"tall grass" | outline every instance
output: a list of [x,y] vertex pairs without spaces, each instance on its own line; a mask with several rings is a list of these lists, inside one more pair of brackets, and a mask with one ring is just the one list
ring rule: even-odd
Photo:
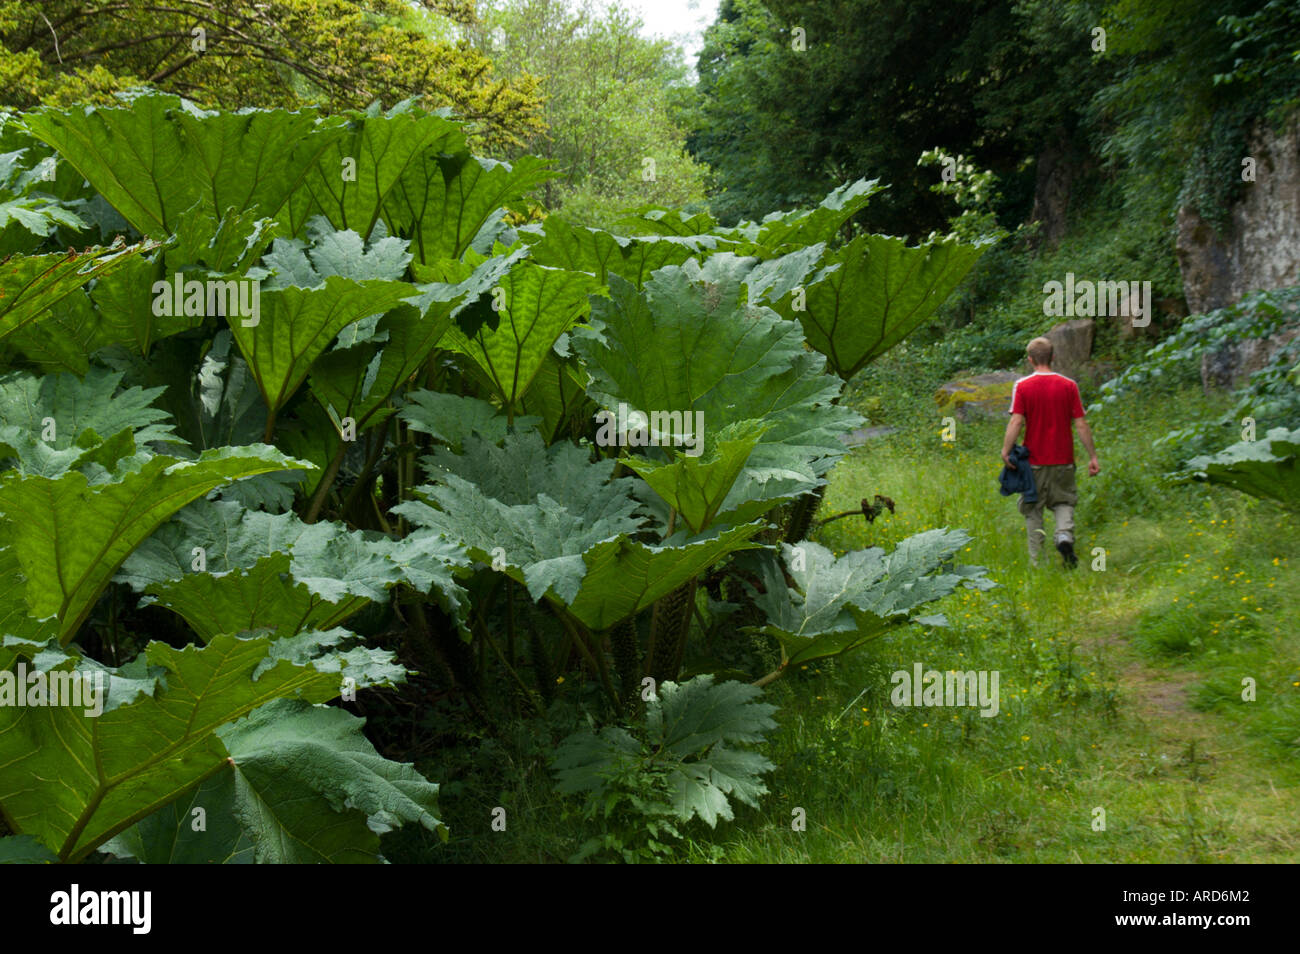
[[[802,667],[766,690],[780,726],[763,749],[776,766],[759,809],[737,806],[736,819],[713,830],[695,821],[679,858],[704,862],[1110,862],[1295,861],[1300,858],[1300,762],[1300,636],[1295,625],[1300,589],[1293,568],[1300,554],[1294,520],[1275,506],[1217,488],[1164,485],[1158,477],[1174,465],[1151,451],[1151,442],[1206,405],[1198,394],[1174,395],[1094,423],[1104,472],[1093,480],[1081,475],[1076,525],[1079,568],[1067,571],[1049,545],[1032,569],[1015,500],[997,493],[1001,421],[958,424],[957,440],[945,446],[934,407],[917,390],[886,394],[882,405],[900,432],[855,451],[834,469],[821,514],[838,513],[879,492],[898,505],[871,524],[855,516],[830,523],[814,537],[836,551],[895,544],[907,535],[938,526],[965,527],[974,537],[959,559],[988,566],[999,587],[986,592],[960,591],[939,605],[948,627],[905,626],[852,656]],[[593,831],[550,786],[548,738],[575,714],[556,711],[554,726],[519,724],[514,738],[446,749],[421,767],[445,783],[442,800],[452,842],[394,834],[385,838],[385,852],[394,861],[547,861],[567,858]],[[976,708],[894,707],[890,674],[918,664],[926,669],[1000,672],[1001,711],[987,719]],[[507,829],[493,832],[491,810],[506,807]],[[430,724],[412,730],[443,733],[447,726]]]
[[[942,628],[908,627],[843,661],[799,673],[787,688],[770,756],[778,763],[772,802],[739,822],[724,844],[731,861],[1276,861],[1300,858],[1296,740],[1300,738],[1300,641],[1294,625],[1300,590],[1291,568],[1300,549],[1298,535],[1279,531],[1290,519],[1276,507],[1211,487],[1166,487],[1157,478],[1168,465],[1149,454],[1149,443],[1185,417],[1180,401],[1168,401],[1098,433],[1103,473],[1092,481],[1081,475],[1076,529],[1080,568],[1067,571],[1049,545],[1036,569],[1030,566],[1016,499],[997,494],[1001,422],[959,424],[957,442],[942,444],[938,418],[858,450],[835,470],[822,513],[849,510],[860,497],[881,493],[894,499],[898,510],[870,524],[852,517],[828,524],[817,539],[834,550],[893,545],[904,536],[937,526],[964,526],[975,536],[961,560],[988,566],[1000,587],[984,593],[960,592],[941,605],[952,625]],[[992,719],[974,709],[893,707],[889,674],[920,662],[927,669],[1000,671],[1003,706]],[[807,830],[791,830],[791,808],[806,811]],[[1256,680],[1255,702],[1242,700],[1243,677]]]

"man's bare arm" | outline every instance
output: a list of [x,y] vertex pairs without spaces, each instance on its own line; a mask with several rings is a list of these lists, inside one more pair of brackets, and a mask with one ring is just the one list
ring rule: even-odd
[[1016,469],[1010,458],[1010,454],[1026,422],[1025,416],[1021,414],[1011,414],[1005,434],[1001,457],[1010,468]]
[[1100,468],[1090,427],[1085,418],[1080,417],[1073,420],[1075,430],[1081,443],[1089,455],[1089,475],[1094,476],[1099,473]]

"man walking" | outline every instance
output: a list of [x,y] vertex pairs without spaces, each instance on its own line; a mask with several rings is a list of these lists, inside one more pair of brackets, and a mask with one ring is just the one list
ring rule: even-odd
[[1017,469],[1011,453],[1022,430],[1037,493],[1036,503],[1026,503],[1022,496],[1019,508],[1026,520],[1030,561],[1036,566],[1045,533],[1043,526],[1044,507],[1052,510],[1055,522],[1055,545],[1067,567],[1074,568],[1078,562],[1073,545],[1074,509],[1077,502],[1072,424],[1089,456],[1088,471],[1090,477],[1098,475],[1100,468],[1090,429],[1085,419],[1078,388],[1074,381],[1051,370],[1052,342],[1039,336],[1027,344],[1027,357],[1034,373],[1015,382],[1001,457],[1010,469]]

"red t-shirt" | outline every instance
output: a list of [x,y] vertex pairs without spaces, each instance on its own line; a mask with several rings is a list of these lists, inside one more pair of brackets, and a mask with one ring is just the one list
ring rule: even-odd
[[1024,444],[1029,451],[1031,467],[1074,464],[1073,435],[1071,429],[1072,419],[1085,417],[1077,385],[1073,380],[1054,372],[1036,372],[1017,381],[1013,389],[1010,413],[1023,415],[1026,419]]

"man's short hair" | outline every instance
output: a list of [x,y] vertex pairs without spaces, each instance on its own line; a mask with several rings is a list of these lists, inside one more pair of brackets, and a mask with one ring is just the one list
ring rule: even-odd
[[1047,337],[1037,337],[1029,342],[1027,349],[1027,355],[1030,360],[1037,365],[1050,365],[1053,357],[1053,349],[1052,342]]

